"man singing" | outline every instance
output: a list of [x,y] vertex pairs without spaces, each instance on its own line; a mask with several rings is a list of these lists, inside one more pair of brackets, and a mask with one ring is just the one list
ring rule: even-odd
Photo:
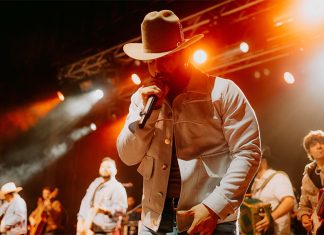
[[[142,218],[143,225],[139,234],[177,234],[181,232],[207,234],[236,234],[237,209],[240,205],[247,188],[258,167],[260,160],[260,141],[258,124],[253,110],[243,93],[232,81],[218,77],[213,77],[201,72],[190,63],[190,52],[189,47],[201,39],[204,35],[197,35],[185,40],[179,18],[170,10],[148,12],[141,25],[142,43],[131,43],[124,45],[124,52],[133,59],[147,61],[149,73],[153,77],[132,96],[127,120],[117,140],[117,148],[121,159],[128,165],[140,164],[138,170],[143,177]],[[152,104],[154,110],[147,120],[148,107],[147,103]]]

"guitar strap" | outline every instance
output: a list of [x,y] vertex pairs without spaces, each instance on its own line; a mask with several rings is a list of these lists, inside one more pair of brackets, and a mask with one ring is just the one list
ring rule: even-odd
[[314,168],[311,168],[309,172],[309,176],[314,185],[319,189],[323,188],[322,182],[321,181],[320,174],[317,174],[316,171],[316,167],[312,167]]
[[94,202],[95,196],[98,190],[102,189],[103,188],[105,183],[107,182],[105,181],[103,182],[101,182],[96,188],[93,193],[91,200],[90,207],[94,207]]
[[280,171],[277,171],[272,174],[266,179],[264,181],[260,187],[255,190],[252,191],[254,191],[253,194],[254,194],[259,191],[264,189],[265,187],[269,182],[276,174],[281,173]]

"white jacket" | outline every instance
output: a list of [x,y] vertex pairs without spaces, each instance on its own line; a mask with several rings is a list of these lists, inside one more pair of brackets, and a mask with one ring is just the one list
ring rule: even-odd
[[[156,232],[159,226],[166,196],[171,163],[173,136],[175,139],[176,149],[181,177],[181,193],[177,210],[187,210],[199,203],[203,203],[213,210],[220,218],[219,223],[226,221],[233,221],[237,217],[235,212],[240,205],[247,188],[258,167],[260,160],[260,141],[258,124],[253,110],[242,92],[232,81],[220,78],[211,78],[197,70],[194,70],[186,91],[175,98],[171,107],[165,100],[161,109],[153,111],[151,116],[143,129],[139,129],[137,125],[143,105],[138,91],[132,97],[127,120],[117,140],[117,147],[121,160],[128,165],[140,164],[137,170],[143,175],[142,223]],[[184,219],[177,216],[177,224],[180,232],[187,230],[193,221],[189,219]]]
[[27,208],[26,204],[24,200],[19,194],[15,194],[14,198],[7,206],[2,219],[1,222],[0,229],[3,234],[8,235],[27,234]]

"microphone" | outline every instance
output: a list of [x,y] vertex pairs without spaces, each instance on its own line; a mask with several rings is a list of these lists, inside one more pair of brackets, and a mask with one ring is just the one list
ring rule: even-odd
[[148,99],[143,111],[140,113],[141,117],[141,119],[139,121],[139,127],[140,129],[144,128],[144,127],[152,112],[154,108],[156,101],[157,103],[158,97],[155,95],[150,95]]

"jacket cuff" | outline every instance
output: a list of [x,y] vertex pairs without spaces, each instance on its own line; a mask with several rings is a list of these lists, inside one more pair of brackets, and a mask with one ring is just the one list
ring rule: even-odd
[[216,192],[212,192],[202,203],[205,205],[215,212],[219,217],[219,218],[223,220],[227,217],[235,212],[235,211],[226,198],[222,195]]
[[140,111],[133,119],[134,121],[129,124],[128,129],[133,133],[135,133],[140,136],[142,132],[146,133],[148,129],[151,130],[154,126],[159,115],[160,111],[161,110],[153,110],[150,117],[147,121],[144,128],[142,129],[139,128],[138,123],[141,117],[140,116]]

